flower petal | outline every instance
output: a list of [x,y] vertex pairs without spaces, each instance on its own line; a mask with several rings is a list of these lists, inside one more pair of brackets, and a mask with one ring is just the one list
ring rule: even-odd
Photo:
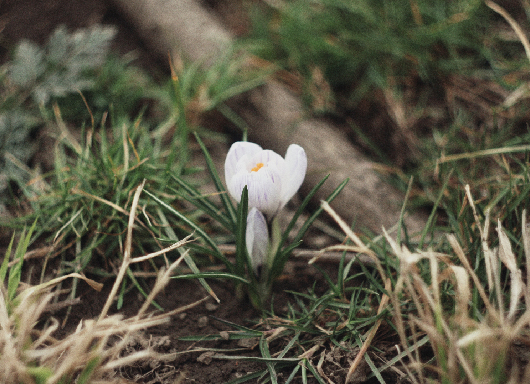
[[248,253],[250,257],[252,267],[255,273],[258,275],[261,267],[266,262],[269,243],[269,237],[266,219],[262,213],[257,208],[253,207],[248,213],[247,219],[246,236],[246,245]]
[[228,191],[236,201],[240,201],[241,193],[244,186],[248,186],[249,194],[249,207],[255,207],[266,215],[269,219],[276,215],[281,208],[290,200],[300,187],[305,177],[307,166],[307,158],[303,148],[295,144],[290,145],[287,151],[285,159],[273,151],[269,150],[264,150],[257,144],[246,142],[236,142],[231,146],[225,161],[225,177]]
[[233,144],[228,152],[225,162],[225,180],[228,185],[229,181],[237,172],[236,167],[240,159],[244,156],[248,156],[249,159],[259,152],[263,151],[261,147],[257,144],[248,142],[244,142],[240,141]]
[[291,199],[301,186],[306,174],[307,166],[307,157],[304,150],[300,145],[292,144],[288,147],[285,158],[286,168],[284,174],[285,176],[282,180],[281,202],[280,209]]
[[277,170],[272,166],[267,166],[260,169],[256,172],[239,172],[235,174],[227,185],[229,191],[235,199],[239,202],[241,197],[241,193],[245,185],[248,187],[248,201],[249,207],[255,207],[267,215],[275,215],[280,205],[281,187],[281,177]]
[[258,163],[262,163],[269,167],[274,167],[279,170],[285,170],[286,165],[284,159],[280,155],[275,152],[271,150],[263,150],[254,154],[250,160],[250,165],[249,163],[250,168],[247,170],[249,171]]

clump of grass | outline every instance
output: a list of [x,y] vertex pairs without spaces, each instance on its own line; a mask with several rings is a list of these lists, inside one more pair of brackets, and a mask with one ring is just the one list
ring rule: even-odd
[[[419,383],[488,382],[497,383],[527,378],[526,362],[507,359],[519,348],[524,352],[530,315],[527,309],[527,291],[523,275],[530,258],[526,220],[525,199],[529,188],[526,166],[516,158],[504,158],[511,172],[489,187],[496,197],[493,201],[474,204],[470,185],[466,187],[462,198],[442,191],[423,232],[412,238],[400,225],[381,236],[371,237],[358,235],[324,202],[321,208],[331,215],[348,237],[345,243],[325,248],[321,252],[345,252],[339,262],[336,280],[322,271],[330,287],[325,293],[317,293],[314,286],[304,291],[292,292],[294,299],[285,313],[268,312],[262,322],[252,329],[231,323],[235,330],[224,336],[211,334],[208,339],[250,339],[254,348],[259,347],[260,356],[248,359],[264,364],[266,369],[247,375],[234,383],[268,378],[273,382],[305,380],[312,376],[319,382],[340,382],[359,383],[374,378],[380,383],[395,382],[397,377]],[[216,359],[240,359],[239,351],[209,350],[210,357]],[[497,237],[490,234],[493,214],[496,218]],[[441,210],[448,216],[445,222],[435,220]],[[202,335],[183,339],[197,341],[206,337]],[[502,149],[498,149],[493,156],[503,156]],[[345,254],[354,252],[354,257],[348,259]]]
[[267,6],[254,14],[253,38],[256,43],[255,50],[261,56],[276,62],[284,68],[301,73],[304,93],[309,105],[318,111],[335,111],[350,107],[366,97],[374,97],[373,90],[389,90],[395,86],[400,87],[415,77],[432,84],[452,73],[469,73],[479,68],[487,67],[493,56],[483,45],[487,29],[491,22],[491,15],[480,1],[461,1],[457,3],[401,0],[392,2],[359,1],[353,4],[338,0],[299,0],[282,3],[266,2]]
[[[155,253],[136,258],[131,257],[133,225],[143,184],[136,190],[129,214],[129,222],[122,266],[117,278],[98,319],[85,319],[78,326],[75,332],[62,339],[56,339],[53,335],[60,325],[57,320],[52,319],[41,328],[38,325],[46,312],[48,305],[57,292],[51,292],[51,288],[58,284],[61,280],[74,277],[74,274],[60,277],[36,286],[23,286],[20,282],[20,272],[33,227],[27,235],[23,235],[15,252],[14,265],[10,268],[7,287],[0,285],[0,378],[3,383],[15,384],[96,383],[116,383],[121,381],[116,373],[117,369],[141,360],[151,359],[164,360],[171,359],[172,355],[161,355],[149,349],[140,350],[128,355],[123,353],[132,337],[139,331],[169,322],[172,316],[204,301],[203,299],[191,305],[161,314],[148,314],[147,311],[156,295],[167,285],[174,270],[184,258],[183,255],[165,269],[161,269],[149,296],[135,316],[126,319],[121,314],[108,315],[110,304],[115,300],[118,289],[122,283],[124,274],[130,264],[152,258],[183,246],[189,239],[185,239]],[[7,275],[12,242],[0,270],[4,278]],[[96,289],[101,289],[101,284],[76,274]]]
[[[315,379],[318,383],[361,382],[374,378],[383,383],[395,376],[387,371],[399,361],[395,354],[383,352],[389,341],[386,336],[376,337],[389,313],[388,306],[389,296],[381,293],[389,289],[389,279],[381,280],[382,269],[375,252],[354,236],[357,241],[352,245],[336,245],[321,251],[348,251],[364,253],[363,264],[356,264],[356,258],[347,257],[345,252],[339,260],[337,280],[331,277],[319,267],[329,287],[323,294],[316,283],[304,290],[288,292],[293,295],[293,300],[287,304],[287,309],[276,312],[273,299],[269,310],[264,310],[261,321],[252,328],[222,321],[235,329],[223,335],[196,335],[180,338],[185,341],[218,340],[242,340],[241,345],[260,351],[258,356],[247,357],[243,349],[230,350],[204,349],[199,351],[210,354],[208,358],[226,360],[249,360],[263,364],[264,368],[234,380],[230,383],[239,383],[269,380],[273,383],[311,382]],[[328,203],[324,201],[319,211],[333,212]],[[290,272],[285,272],[285,278],[296,278]],[[342,225],[352,233],[348,226],[341,221]],[[379,269],[371,268],[378,263]],[[389,333],[390,339],[396,335]],[[376,347],[375,353],[370,347]]]
[[[528,63],[517,36],[513,34],[491,9],[493,3],[472,0],[453,3],[443,1],[408,0],[389,2],[359,1],[353,4],[338,0],[299,0],[286,2],[268,2],[256,13],[252,35],[256,53],[295,74],[293,83],[298,84],[312,112],[330,114],[352,128],[352,138],[369,156],[386,165],[380,169],[404,191],[411,173],[416,185],[410,204],[423,207],[433,204],[432,193],[440,188],[442,179],[433,174],[432,167],[440,152],[449,155],[500,147],[527,144],[529,137],[527,128],[526,77]],[[477,161],[467,171],[475,176],[475,180],[494,177],[496,169],[494,163]],[[523,6],[513,8],[517,20],[527,20]]]
[[[393,314],[391,323],[384,316],[373,322],[369,331],[365,334],[356,357],[350,364],[346,380],[357,380],[364,364],[372,362],[366,352],[377,348],[376,335],[382,331],[381,325],[386,323],[392,326],[394,337],[398,337],[401,347],[396,347],[391,363],[380,368],[370,367],[381,383],[385,381],[378,373],[389,366],[398,371],[398,361],[405,361],[403,376],[416,383],[454,383],[458,382],[485,383],[525,382],[530,379],[528,367],[524,355],[528,341],[527,329],[530,325],[529,292],[526,284],[530,263],[530,235],[527,227],[526,210],[522,210],[518,222],[519,230],[513,227],[514,213],[497,210],[511,230],[504,229],[499,217],[495,228],[497,235],[490,238],[493,206],[489,204],[487,209],[476,207],[470,188],[466,185],[465,192],[466,200],[472,215],[461,215],[461,221],[453,228],[455,232],[428,242],[427,250],[410,251],[399,235],[397,240],[384,231],[386,241],[395,257],[391,257],[381,238],[374,238],[367,244],[349,228],[326,203],[323,208],[336,220],[353,244],[336,246],[331,248],[368,255],[380,278],[376,280],[368,270],[366,275],[374,292],[381,294],[377,314]],[[461,246],[459,228],[473,225],[476,233],[465,232],[466,246]],[[329,302],[319,310],[330,313],[332,306]],[[342,324],[351,328],[355,323],[350,317]]]
[[[366,73],[369,80],[376,84],[385,82],[386,66],[392,66],[396,59],[406,60],[406,55],[419,58],[418,64],[425,67],[427,51],[424,47],[431,45],[433,41],[442,37],[444,28],[450,28],[447,18],[451,16],[451,6],[441,7],[427,19],[422,21],[426,16],[424,4],[415,4],[416,9],[408,3],[384,4],[377,4],[365,1],[360,4],[348,6],[340,2],[315,2],[311,5],[306,1],[299,1],[277,8],[281,18],[279,23],[275,26],[278,39],[269,39],[284,47],[295,47],[294,42],[310,42],[311,51],[297,49],[285,54],[289,54],[290,62],[302,68],[302,74],[311,74],[305,67],[309,62],[304,55],[317,53],[317,65],[325,66],[324,72],[328,77],[333,75],[331,68],[346,68],[346,75],[335,81],[350,81],[359,74]],[[402,45],[401,38],[406,27],[413,28],[409,32],[410,42]],[[317,33],[310,36],[304,33],[309,24],[315,22]],[[463,26],[458,24],[451,26],[455,32],[463,31]],[[356,51],[360,55],[352,62],[347,64],[347,59],[355,56]],[[323,59],[324,53],[328,53],[331,59],[326,63]],[[420,47],[424,48],[422,54],[411,55],[414,51],[418,53]],[[395,70],[406,70],[404,66],[395,65]],[[390,32],[384,41],[383,31]],[[428,36],[433,40],[427,39],[421,40],[420,36]],[[438,31],[432,27],[440,22]],[[374,69],[369,70],[369,63],[373,63]],[[468,39],[463,39],[462,44],[468,43]],[[350,23],[355,18],[358,23]],[[305,7],[305,13],[300,11]],[[361,49],[362,45],[368,49]],[[376,60],[379,56],[383,60]],[[431,29],[430,33],[425,33]]]
[[[169,166],[174,167],[174,156],[167,148],[163,138],[172,128],[172,119],[150,131],[138,120],[134,122],[124,121],[109,128],[104,119],[98,128],[92,127],[83,130],[80,141],[63,120],[58,105],[54,107],[56,118],[56,136],[54,171],[44,176],[30,169],[31,182],[19,184],[29,206],[29,213],[11,221],[7,225],[17,227],[31,219],[38,218],[39,225],[34,237],[46,238],[51,244],[50,252],[46,252],[42,277],[51,272],[46,268],[58,254],[61,261],[56,273],[60,276],[72,273],[89,272],[97,276],[106,277],[113,272],[109,269],[101,266],[116,264],[116,255],[123,251],[127,222],[127,209],[131,202],[131,191],[149,175],[149,185],[155,189],[163,189],[167,184],[165,172]],[[149,218],[146,213],[145,221],[138,218],[139,229],[137,235],[139,252],[149,253],[152,248],[160,247],[160,241],[156,240],[156,228],[149,228]],[[131,269],[127,278],[147,297],[146,289],[134,276]],[[141,198],[141,206],[148,207],[148,199]],[[176,151],[178,140],[174,140]],[[75,279],[72,296],[75,292]]]
[[[526,210],[522,211],[521,228],[522,240],[517,240],[497,221],[497,246],[490,246],[493,239],[489,239],[490,213],[486,212],[483,221],[479,218],[470,190],[466,187],[466,196],[475,216],[475,225],[479,232],[475,240],[481,244],[481,252],[473,258],[460,244],[455,235],[451,234],[446,237],[452,249],[452,254],[436,252],[432,250],[412,252],[397,243],[387,235],[387,239],[400,264],[399,272],[391,296],[394,310],[396,327],[409,361],[407,365],[415,382],[425,383],[431,382],[433,376],[441,383],[467,382],[472,383],[486,383],[525,382],[530,380],[529,371],[524,360],[517,357],[517,345],[528,341],[527,329],[530,324],[530,311],[528,307],[529,292],[524,280],[524,271],[530,271],[530,243],[526,219]],[[422,337],[428,337],[434,356],[434,361],[429,365],[414,346]],[[517,256],[512,247],[515,240],[525,255],[523,261]],[[408,303],[415,309],[405,313],[403,309],[404,303]]]
[[[197,131],[214,140],[224,140],[201,127],[202,114],[221,107],[225,100],[260,84],[263,80],[263,74],[247,68],[235,47],[206,71],[201,70],[198,63],[181,65],[173,69],[172,77],[165,86],[158,86],[116,59],[110,60],[95,74],[87,73],[89,87],[80,94],[52,94],[38,106],[39,122],[51,141],[49,156],[54,158],[53,169],[43,174],[39,168],[31,169],[14,156],[8,156],[8,160],[21,176],[5,175],[13,180],[6,207],[14,214],[21,216],[1,224],[17,229],[38,217],[39,224],[33,238],[46,237],[51,244],[44,263],[42,277],[51,271],[46,268],[60,254],[60,266],[54,269],[59,276],[70,273],[88,272],[101,277],[109,277],[118,263],[114,255],[123,248],[127,211],[131,198],[130,192],[147,177],[147,184],[151,192],[175,208],[185,212],[186,220],[196,220],[202,213],[185,206],[180,197],[182,191],[170,175],[182,177],[188,187],[195,187],[204,182],[198,173],[202,170],[189,166],[194,145],[190,138],[190,132]],[[188,234],[182,223],[172,217],[167,218],[152,212],[153,199],[141,196],[141,204],[145,212],[137,221],[139,228],[136,239],[140,253],[148,253],[153,249],[159,249],[164,241],[177,241]],[[137,274],[139,267],[133,264],[128,272],[117,305],[121,307],[123,294],[131,283],[147,298],[148,288]],[[129,83],[144,84],[143,97],[155,106],[151,108],[138,102],[143,95]],[[45,64],[49,58],[49,48],[39,51]],[[158,268],[159,264],[147,260],[142,266]],[[34,115],[36,108],[19,112]],[[68,40],[62,31],[59,41]],[[187,257],[186,262],[193,268],[191,258]],[[29,96],[24,105],[32,105]],[[19,95],[14,94],[12,98],[18,101]],[[73,298],[77,280],[74,280]],[[71,62],[64,60],[63,67]]]

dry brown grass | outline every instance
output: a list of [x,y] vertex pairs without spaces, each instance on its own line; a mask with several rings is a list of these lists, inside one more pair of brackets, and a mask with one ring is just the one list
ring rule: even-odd
[[[523,264],[517,260],[510,239],[499,221],[496,227],[499,247],[491,247],[488,236],[490,219],[488,211],[482,221],[477,213],[470,189],[466,185],[466,196],[473,211],[482,247],[486,276],[481,280],[472,266],[471,255],[467,255],[453,233],[446,236],[453,253],[437,253],[431,249],[411,251],[399,243],[384,230],[386,240],[391,247],[393,255],[398,265],[392,286],[386,271],[382,268],[376,254],[355,235],[326,203],[324,208],[339,224],[354,245],[339,247],[352,252],[363,253],[372,259],[386,285],[386,293],[381,300],[380,312],[389,298],[392,317],[401,345],[396,345],[397,354],[407,358],[404,366],[412,383],[461,383],[482,384],[530,382],[530,369],[524,356],[528,354],[530,319],[530,292],[523,278],[523,271],[530,275],[530,230],[526,223],[526,210],[522,215],[522,242],[525,256]],[[359,355],[366,351],[380,325],[378,321],[369,333]],[[435,360],[427,363],[424,343],[426,337]],[[356,368],[355,361],[349,371],[350,378]]]
[[[408,353],[410,371],[415,382],[424,383],[429,382],[433,370],[441,383],[467,382],[472,383],[483,383],[530,382],[530,371],[522,360],[518,360],[514,354],[514,345],[528,342],[528,329],[530,325],[529,293],[522,277],[522,266],[518,263],[509,239],[499,220],[496,230],[499,246],[495,248],[490,247],[488,238],[490,218],[488,212],[482,223],[479,218],[469,188],[466,188],[468,201],[473,209],[479,233],[486,269],[487,285],[483,286],[464,251],[453,234],[446,236],[455,254],[440,254],[431,250],[410,252],[406,247],[401,247],[386,233],[386,237],[400,263],[399,275],[391,296],[394,309],[394,320],[398,328],[402,346],[410,351],[414,342],[427,335],[434,353],[436,365],[426,365],[419,351]],[[530,245],[526,223],[526,212],[523,212],[522,228],[526,270],[530,267]],[[405,301],[414,303],[415,311],[404,316],[401,305]],[[428,260],[427,271],[419,265],[424,258]],[[501,281],[504,273],[510,281]],[[504,287],[509,287],[509,295],[505,295]],[[447,298],[452,296],[453,302],[448,305]],[[480,298],[473,298],[473,292],[477,293]]]
[[51,318],[41,330],[37,325],[44,319],[49,303],[56,293],[51,291],[52,287],[65,279],[76,277],[84,280],[96,289],[100,289],[101,285],[78,274],[73,274],[52,280],[42,285],[21,287],[13,300],[9,300],[7,289],[2,285],[0,289],[0,382],[7,384],[27,384],[40,383],[45,384],[68,383],[116,383],[124,381],[116,373],[119,368],[141,360],[152,359],[162,360],[171,359],[172,355],[161,355],[149,349],[140,350],[129,354],[123,353],[131,339],[138,331],[169,322],[172,316],[204,301],[204,299],[187,306],[160,314],[147,314],[148,309],[154,298],[167,284],[173,271],[183,259],[185,254],[166,268],[161,269],[150,295],[135,316],[127,318],[119,314],[107,315],[110,306],[114,301],[125,272],[130,264],[158,256],[184,245],[189,241],[189,237],[158,252],[137,258],[131,258],[132,232],[139,197],[143,188],[143,184],[137,188],[129,215],[129,225],[122,266],[117,278],[98,319],[91,319],[80,321],[75,332],[62,339],[57,339],[53,336],[60,326],[56,319]]

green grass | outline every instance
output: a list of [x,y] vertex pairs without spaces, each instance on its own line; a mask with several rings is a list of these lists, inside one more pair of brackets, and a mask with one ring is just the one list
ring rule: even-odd
[[[448,74],[472,72],[482,68],[493,59],[493,53],[484,45],[483,40],[492,19],[491,15],[481,1],[438,2],[434,3],[421,0],[410,2],[406,0],[377,2],[364,0],[353,3],[339,0],[296,0],[262,7],[254,12],[254,26],[252,38],[256,43],[256,53],[302,75],[304,94],[309,105],[345,107],[373,95],[373,90],[385,88],[417,76],[432,83]],[[326,89],[322,83],[329,83],[329,92],[325,94],[317,92]],[[322,103],[319,98],[329,98],[332,103]]]
[[[313,262],[324,278],[325,290],[315,285],[291,292],[285,313],[264,305],[260,320],[254,327],[231,323],[228,338],[253,340],[258,356],[249,357],[244,350],[210,350],[214,359],[253,360],[263,368],[231,382],[325,383],[346,381],[392,383],[398,378],[416,383],[499,383],[528,380],[521,362],[508,358],[519,345],[528,345],[530,245],[527,223],[530,186],[530,136],[525,121],[529,109],[524,97],[503,105],[525,81],[529,64],[520,41],[498,31],[507,25],[480,1],[439,2],[417,1],[379,2],[365,0],[358,2],[297,0],[269,8],[256,17],[252,39],[255,52],[281,68],[301,74],[301,91],[311,112],[331,114],[341,120],[365,102],[387,111],[403,107],[408,121],[402,128],[415,138],[404,169],[386,168],[407,193],[402,212],[420,206],[428,209],[429,219],[421,234],[409,234],[401,221],[381,235],[357,233],[325,204],[309,213],[305,199],[294,218],[307,214],[308,222],[294,233],[294,220],[286,227],[272,279],[280,278],[291,252],[319,214],[326,213],[344,233],[334,246],[321,251],[344,252],[332,274]],[[163,284],[150,289],[144,277],[199,279],[208,294],[215,296],[207,281],[219,279],[252,289],[242,238],[245,206],[236,207],[225,193],[207,146],[223,138],[201,127],[200,116],[216,109],[240,123],[222,102],[261,83],[268,74],[248,72],[236,48],[205,73],[197,64],[186,64],[161,86],[120,58],[107,58],[78,76],[85,88],[81,94],[43,87],[57,68],[48,57],[50,47],[41,49],[27,44],[18,52],[18,66],[24,57],[35,56],[36,70],[2,71],[4,83],[0,120],[25,127],[21,137],[2,141],[3,161],[9,162],[9,181],[4,188],[8,208],[21,216],[3,225],[22,234],[17,244],[12,238],[0,267],[2,331],[15,336],[18,368],[23,367],[19,382],[60,382],[43,359],[26,359],[22,351],[38,351],[57,344],[72,346],[73,339],[40,343],[29,336],[44,307],[27,298],[53,299],[45,279],[71,287],[72,299],[81,280],[98,282],[119,276],[98,323],[103,326],[117,325],[105,317],[111,304],[121,308],[127,290],[138,289],[150,304]],[[29,154],[15,145],[36,127],[48,130],[53,138],[53,169],[43,171],[23,165]],[[82,356],[84,368],[65,365],[63,383],[75,379],[87,383],[116,366],[93,357],[96,350],[111,356],[119,352],[105,350],[106,339],[85,336],[96,348]],[[21,282],[27,247],[43,243],[51,247],[43,260],[42,283],[26,290]],[[481,103],[457,93],[454,79],[493,93],[495,101]],[[384,153],[361,126],[358,134],[373,153]],[[238,244],[235,261],[225,256],[218,246],[231,241]],[[114,331],[131,332],[145,321],[143,306],[137,319]],[[211,178],[218,192],[215,196],[203,196],[201,186]],[[224,339],[226,335],[189,335],[182,340]],[[206,170],[190,167],[190,158],[205,158]],[[174,245],[192,233],[197,240],[183,248]],[[356,263],[351,253],[363,254],[369,262]],[[206,272],[211,263],[225,267],[221,272]],[[9,357],[0,337],[0,359]],[[54,44],[70,41],[59,31]],[[192,273],[182,274],[181,261]],[[39,74],[28,81],[23,78],[31,73]],[[518,20],[528,20],[521,11]]]
[[[299,90],[310,112],[330,116],[351,127],[354,140],[373,158],[389,167],[388,173],[401,189],[406,190],[411,174],[417,188],[411,196],[412,207],[430,205],[445,179],[432,170],[439,156],[526,144],[530,138],[526,122],[526,106],[514,95],[524,87],[524,75],[528,70],[529,63],[519,38],[509,30],[508,24],[482,1],[433,2],[421,0],[383,1],[298,0],[279,3],[267,2],[253,12],[254,27],[250,36],[256,54],[297,75]],[[488,158],[471,164],[466,173],[475,181],[486,180],[495,172]],[[522,5],[515,17],[524,24],[527,10]],[[509,109],[502,102],[512,100],[516,103]]]
[[[13,89],[4,89],[8,96],[2,105],[6,110],[16,99],[20,107],[17,113],[33,121],[54,140],[48,155],[53,158],[53,169],[42,173],[37,169],[28,169],[9,147],[5,148],[6,157],[12,167],[8,168],[5,176],[8,180],[5,203],[8,208],[23,215],[5,224],[12,229],[20,228],[30,221],[38,220],[33,239],[44,239],[53,245],[44,262],[41,278],[51,273],[59,276],[71,273],[88,273],[103,279],[113,276],[115,269],[121,262],[132,191],[146,180],[146,190],[153,195],[142,194],[140,202],[143,212],[136,219],[135,253],[147,254],[189,234],[189,227],[179,217],[165,216],[158,209],[157,198],[162,198],[165,204],[182,212],[182,217],[190,223],[198,219],[203,212],[184,206],[181,189],[175,178],[184,179],[188,189],[198,187],[205,181],[200,169],[190,167],[189,162],[193,152],[191,132],[203,133],[211,141],[226,140],[203,129],[199,124],[198,117],[222,104],[225,99],[256,86],[263,81],[263,73],[246,70],[235,48],[206,72],[194,64],[186,65],[163,85],[157,84],[143,72],[121,59],[108,57],[91,72],[83,71],[79,74],[87,89],[78,88],[79,82],[64,87],[66,91],[57,95],[52,87],[38,106],[32,103],[34,97],[28,97],[22,87],[37,88],[49,83],[48,78],[54,76],[56,68],[52,49],[56,43],[53,37],[44,50],[25,42],[21,45],[40,54],[34,65],[41,75]],[[133,286],[147,298],[149,290],[144,280],[135,276],[147,269],[154,275],[161,264],[148,262],[130,267],[117,303],[120,309],[127,287]],[[7,67],[17,79],[28,73],[26,60],[15,60]],[[61,64],[67,67],[82,59],[75,57]],[[70,38],[60,29],[55,34],[68,42]],[[190,268],[196,269],[196,261],[188,257],[186,262]],[[70,295],[75,298],[77,280]],[[53,259],[60,255],[59,266]],[[101,46],[102,56],[107,51]],[[15,204],[24,202],[24,207]]]

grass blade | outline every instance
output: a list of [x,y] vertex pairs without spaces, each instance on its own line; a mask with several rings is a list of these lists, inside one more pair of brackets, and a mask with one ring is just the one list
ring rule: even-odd
[[[129,277],[136,288],[144,298],[148,298],[149,294],[144,290],[140,283],[135,277],[131,269],[129,267],[127,270],[127,276]],[[118,301],[117,310],[121,309],[121,305],[123,304],[123,298],[124,292],[122,291],[118,297]],[[165,310],[154,300],[150,303],[154,306],[159,310],[161,311]]]
[[[184,259],[189,268],[197,275],[201,274],[200,270],[199,269],[196,265],[192,258],[189,256],[189,252],[184,255]],[[203,277],[198,277],[199,281],[201,284],[206,290],[216,301],[219,304],[220,300],[217,296],[213,290],[207,283],[204,279]]]
[[[271,357],[268,346],[266,338],[262,336],[260,339],[259,345],[262,356],[266,359],[270,359]],[[268,361],[266,362],[267,370],[268,370],[271,381],[271,383],[276,384],[278,384],[277,378],[277,374],[273,363],[272,363]]]
[[[448,175],[445,179],[439,193],[437,198],[433,206],[430,214],[425,225],[423,232],[422,232],[420,241],[417,248],[423,248],[424,241],[430,228],[432,228],[432,224],[443,197],[446,192],[449,181],[450,181],[453,170],[451,170]],[[399,233],[402,231],[398,231],[398,235]]]
[[198,273],[188,274],[182,275],[178,275],[171,277],[174,279],[186,279],[209,278],[213,278],[224,279],[235,280],[242,283],[249,284],[250,282],[242,277],[234,274],[219,272],[200,272]]
[[[312,224],[320,214],[322,212],[323,208],[321,205],[313,214],[304,224],[300,230],[295,238],[294,242],[301,241],[302,237],[304,236],[306,232]],[[349,179],[346,179],[331,193],[325,201],[329,203],[333,201],[335,197],[339,194],[349,181]]]
[[[275,276],[277,277],[281,273],[286,262],[292,250],[301,243],[302,239],[306,232],[312,224],[321,213],[323,211],[323,207],[321,206],[308,218],[294,239],[292,245],[281,251],[275,256],[269,277],[270,280],[273,280]],[[346,179],[330,194],[326,200],[329,204],[340,192],[345,186],[350,179]],[[318,187],[327,179],[325,178],[316,186]],[[316,192],[315,188],[310,192]]]
[[306,360],[307,364],[305,365],[307,369],[308,370],[310,371],[318,382],[318,383],[322,384],[326,384],[324,381],[317,372],[309,360]]
[[[204,154],[208,170],[217,190],[220,192],[225,192],[225,188],[218,174],[213,161],[200,137],[195,133],[196,139]],[[236,211],[227,193],[222,193],[220,196],[221,199],[226,212],[233,223],[237,222],[236,221]]]
[[179,177],[175,175],[170,175],[190,196],[185,196],[181,195],[184,199],[191,203],[217,221],[228,230],[231,232],[234,232],[234,227],[233,223],[228,220],[222,215],[218,214],[219,208],[212,203],[208,198],[203,195],[196,189],[189,185],[183,180]]
[[298,208],[283,234],[279,247],[281,249],[295,225],[297,220],[304,210],[307,205],[315,194],[329,177],[329,173],[316,185],[312,189],[307,195]]
[[9,300],[13,300],[16,294],[16,291],[19,285],[21,277],[21,272],[25,254],[29,245],[33,232],[37,223],[36,219],[26,235],[24,230],[15,251],[14,259],[19,261],[11,268],[9,272],[8,283],[8,296]]
[[[173,241],[179,241],[178,237],[173,230],[169,225],[167,220],[160,208],[157,208],[158,214],[162,223],[164,226],[168,237]],[[181,249],[182,248],[176,248],[179,252],[184,258],[184,260],[190,269],[195,273],[201,273],[192,258],[190,257],[188,252]],[[208,293],[218,302],[220,301],[213,290],[208,284],[204,278],[198,278],[199,282]]]
[[243,276],[245,272],[245,265],[247,265],[250,271],[252,268],[251,261],[246,248],[246,226],[248,211],[248,190],[246,185],[242,190],[241,202],[238,206],[237,214],[236,233],[235,231],[236,239],[236,264],[235,268],[238,275]]
[[189,219],[153,194],[146,190],[143,191],[151,197],[160,205],[166,209],[193,229],[211,248],[215,257],[217,257],[232,273],[233,266],[228,259],[224,256],[215,243],[211,237],[204,232],[199,226],[194,223]]
[[0,268],[0,282],[4,282],[8,267],[10,257],[15,236],[15,233],[13,233],[12,237],[5,254],[4,259]]

